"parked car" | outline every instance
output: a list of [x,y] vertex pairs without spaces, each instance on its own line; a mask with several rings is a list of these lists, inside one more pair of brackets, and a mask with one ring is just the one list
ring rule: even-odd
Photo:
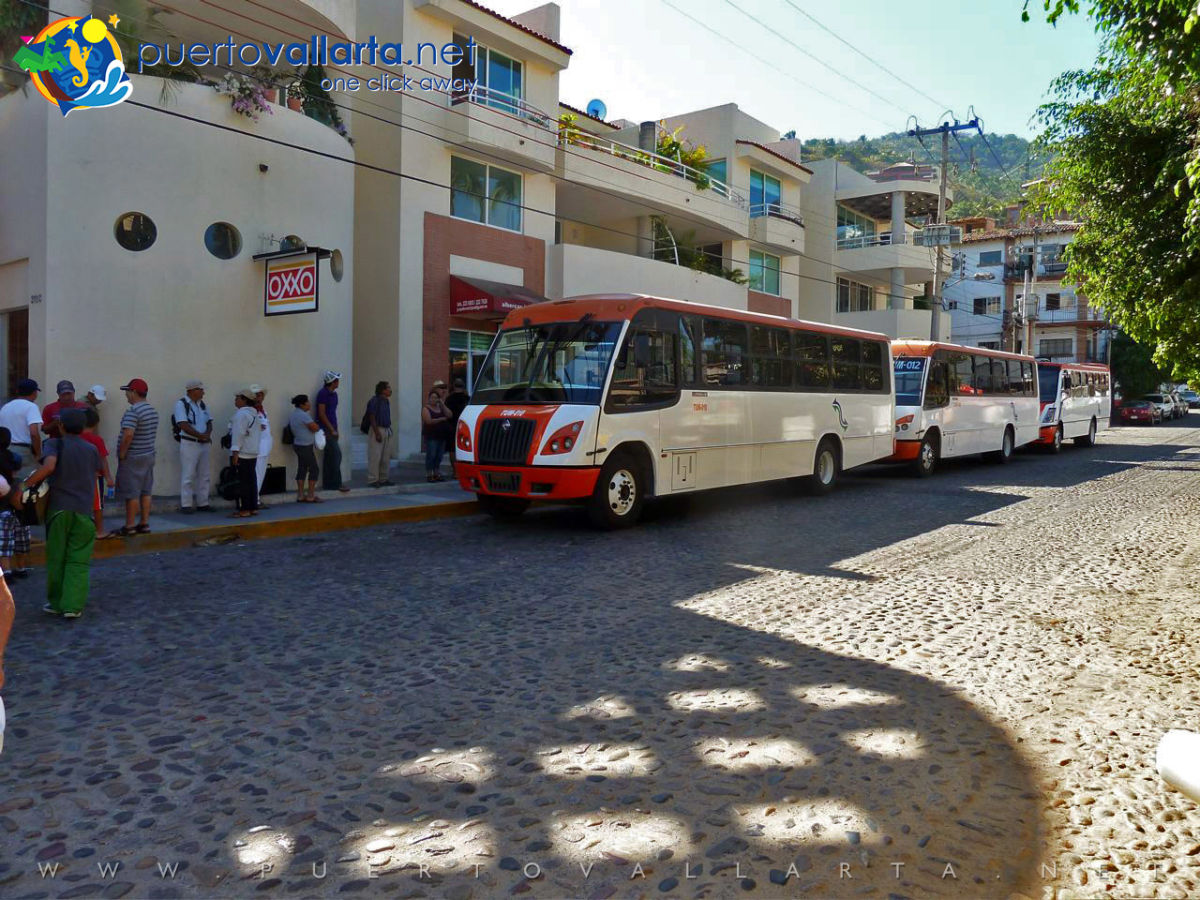
[[1157,408],[1159,415],[1159,421],[1173,419],[1175,416],[1175,407],[1174,402],[1169,394],[1154,393],[1144,395],[1143,399],[1150,402]]
[[1176,418],[1182,418],[1187,416],[1189,409],[1189,405],[1187,401],[1183,399],[1180,392],[1176,391],[1170,393],[1174,402]]
[[1136,400],[1127,403],[1120,407],[1120,420],[1122,424],[1135,424],[1152,425],[1160,421],[1161,415],[1158,407],[1149,400]]
[[1188,405],[1189,409],[1195,409],[1200,408],[1200,393],[1190,389],[1186,389],[1179,392],[1180,396]]

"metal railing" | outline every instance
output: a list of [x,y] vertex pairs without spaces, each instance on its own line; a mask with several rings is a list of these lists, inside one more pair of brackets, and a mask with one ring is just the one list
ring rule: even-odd
[[1042,274],[1049,276],[1062,275],[1066,270],[1068,264],[1064,261],[1049,261],[1041,263]]
[[783,219],[804,227],[803,217],[799,211],[778,203],[758,203],[749,206],[749,214],[751,218],[766,216]]
[[725,183],[700,170],[654,152],[648,151],[572,128],[560,129],[559,142],[562,146],[572,146],[604,153],[688,180],[699,188],[712,191],[743,209],[748,209],[746,198],[733,190]]
[[470,90],[450,93],[450,105],[455,105],[466,102],[485,106],[514,117],[528,121],[537,126],[551,131],[556,128],[556,120],[553,116],[515,96],[475,84]]
[[837,250],[859,249],[871,247],[895,245],[908,243],[908,233],[894,234],[889,231],[875,234],[866,235],[850,238],[841,238],[837,240]]

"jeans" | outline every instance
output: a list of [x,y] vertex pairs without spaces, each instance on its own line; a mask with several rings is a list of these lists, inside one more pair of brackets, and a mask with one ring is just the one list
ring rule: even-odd
[[258,487],[256,467],[258,462],[256,457],[247,458],[239,456],[237,468],[238,474],[238,484],[237,507],[238,511],[253,511],[258,509]]
[[435,473],[439,470],[442,458],[445,448],[445,438],[438,437],[425,438],[425,466],[428,473]]
[[338,439],[327,433],[326,438],[326,446],[323,453],[323,467],[324,471],[323,486],[324,490],[339,490],[342,485],[341,465],[342,457]]

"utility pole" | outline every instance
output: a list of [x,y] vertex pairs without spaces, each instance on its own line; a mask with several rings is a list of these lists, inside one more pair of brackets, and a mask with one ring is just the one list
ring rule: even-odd
[[[950,134],[960,131],[979,130],[979,123],[977,118],[961,124],[956,120],[952,126],[949,122],[943,122],[938,128],[909,130],[908,135],[919,138],[928,135],[941,134],[941,155],[939,196],[936,225],[945,225],[947,174],[949,147],[948,143]],[[940,325],[943,308],[943,299],[944,281],[942,277],[944,247],[950,243],[949,229],[942,228],[936,236],[936,261],[935,265],[930,335],[930,339],[935,341],[940,339]]]
[[[1031,293],[1036,285],[1035,271],[1038,264],[1040,245],[1040,229],[1035,225],[1034,230],[1034,241],[1029,263],[1026,268],[1024,282],[1024,293],[1022,299],[1025,323],[1024,347],[1023,352],[1027,355],[1033,355],[1033,333],[1034,323],[1037,318],[1037,297]],[[1029,305],[1032,295],[1034,303],[1032,314]]]

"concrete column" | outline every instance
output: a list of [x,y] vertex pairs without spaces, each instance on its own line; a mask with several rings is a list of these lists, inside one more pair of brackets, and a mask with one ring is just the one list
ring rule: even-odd
[[651,257],[654,247],[654,230],[652,221],[650,216],[639,216],[637,219],[637,255],[643,257]]
[[638,144],[640,149],[644,151],[653,153],[657,151],[657,123],[653,121],[640,122]]
[[890,293],[887,308],[893,310],[901,310],[906,308],[906,302],[904,294],[905,279],[904,270],[898,266],[890,269]]
[[905,215],[906,195],[905,191],[896,191],[891,194],[892,243],[899,243],[903,240],[905,229]]

